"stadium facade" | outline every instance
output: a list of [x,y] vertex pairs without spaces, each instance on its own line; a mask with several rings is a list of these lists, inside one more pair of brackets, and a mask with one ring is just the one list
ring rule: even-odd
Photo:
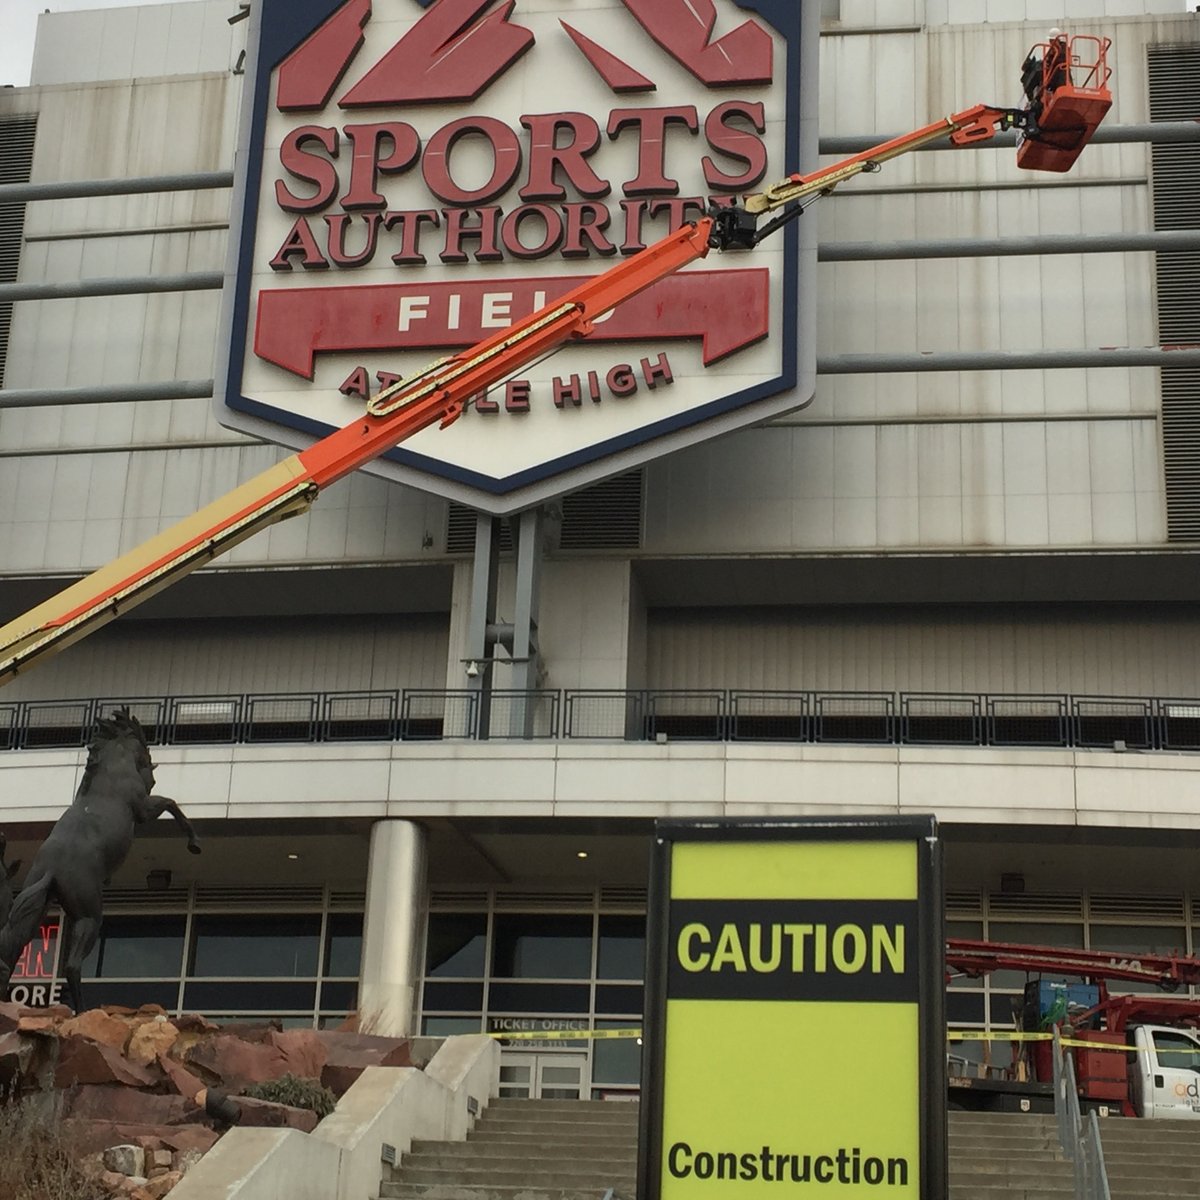
[[[540,506],[535,660],[511,663],[502,638],[481,655],[470,641],[480,533],[508,534],[453,496],[362,472],[323,495],[310,516],[279,525],[0,690],[0,826],[26,861],[75,790],[93,717],[126,702],[155,733],[159,784],[199,824],[205,852],[192,858],[168,822],[142,837],[109,891],[104,937],[85,974],[92,998],[314,1024],[362,1011],[381,1030],[554,1032],[630,1028],[640,1020],[645,884],[655,817],[936,814],[945,840],[950,933],[1136,953],[1200,946],[1200,618],[1197,613],[1200,474],[1195,470],[1200,372],[1191,355],[1165,365],[1111,365],[1113,350],[1200,344],[1200,273],[1193,245],[1126,248],[1130,235],[1196,229],[1200,142],[1149,140],[1145,126],[1200,117],[1200,17],[1175,0],[1079,0],[1070,31],[1112,39],[1112,129],[1063,177],[1019,172],[1010,143],[909,156],[821,201],[800,219],[815,242],[816,387],[789,413],[643,461]],[[31,86],[0,90],[0,184],[160,178],[129,193],[0,201],[0,271],[7,283],[59,285],[0,306],[0,622],[282,458],[283,449],[221,424],[211,399],[219,334],[247,25],[229,0],[42,16]],[[1015,103],[1025,51],[1065,19],[1062,5],[1034,0],[823,0],[818,124],[825,160],[978,102]],[[506,1049],[506,1086],[520,1092],[619,1095],[638,1086],[634,1042],[545,1038]],[[948,1015],[958,1025],[1007,1027],[1017,978],[953,984]],[[13,994],[43,1002],[52,996],[57,935],[50,924],[25,960]],[[506,546],[492,616],[503,626],[528,599]],[[142,279],[141,287],[78,296],[77,280]],[[169,392],[186,381],[182,398],[132,399],[122,389]],[[147,291],[146,277],[180,277],[176,291]],[[170,191],[159,176],[214,176]]]

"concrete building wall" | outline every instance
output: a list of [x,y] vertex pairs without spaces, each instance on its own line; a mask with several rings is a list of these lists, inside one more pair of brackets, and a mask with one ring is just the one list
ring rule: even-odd
[[1107,695],[1161,697],[1200,695],[1200,631],[1186,605],[1153,612],[1119,606],[927,606],[908,608],[845,608],[657,610],[650,616],[648,682],[656,688],[731,688],[781,690],[842,690]]
[[[1153,546],[1166,538],[1155,371],[1095,369],[823,377],[812,406],[777,426],[736,435],[653,464],[647,472],[645,551],[656,554]],[[250,444],[218,426],[204,400],[0,411],[0,557],[9,571],[67,572],[97,565],[276,459],[279,451]],[[825,263],[820,269],[819,354],[832,355],[883,351],[1028,350],[1150,344],[1155,340],[1151,254]],[[914,240],[949,237],[1118,232],[1147,227],[1148,151],[1144,145],[1092,146],[1070,177],[1034,176],[1017,171],[1011,151],[916,154],[846,187],[811,210],[824,242]],[[0,98],[0,110],[40,112],[34,179],[87,178],[230,168],[239,80],[225,74],[34,88]],[[1016,98],[1016,67],[1040,25],[1012,23],[847,35],[831,24],[822,42],[822,128],[826,134],[890,133],[974,101]],[[200,292],[22,303],[16,307],[6,380],[10,389],[209,377],[219,294]],[[223,263],[229,193],[220,190],[30,204],[22,281],[218,269]],[[310,518],[262,534],[233,554],[238,564],[321,563],[416,557],[428,532],[441,544],[445,504],[363,476],[330,492]],[[1149,44],[1195,38],[1196,22],[1183,17],[1107,20],[1094,27],[1118,42],[1115,122],[1145,121],[1144,51]],[[205,12],[221,5],[164,6]]]

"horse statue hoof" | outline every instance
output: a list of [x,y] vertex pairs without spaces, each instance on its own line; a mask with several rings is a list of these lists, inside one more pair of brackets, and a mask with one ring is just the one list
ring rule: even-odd
[[187,845],[188,851],[193,854],[201,854],[201,848],[199,844],[194,841],[190,841]]

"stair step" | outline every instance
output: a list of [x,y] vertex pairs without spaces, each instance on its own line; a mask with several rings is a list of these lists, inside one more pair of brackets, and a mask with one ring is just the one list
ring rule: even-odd
[[[602,1200],[608,1188],[591,1188],[584,1190],[545,1188],[527,1185],[474,1187],[470,1186],[442,1185],[435,1188],[392,1182],[381,1186],[381,1200]],[[618,1192],[616,1200],[636,1200],[635,1193],[631,1190]]]
[[606,1133],[594,1134],[573,1129],[557,1131],[523,1131],[516,1133],[505,1131],[479,1131],[471,1133],[471,1141],[481,1144],[520,1146],[525,1153],[535,1154],[539,1147],[555,1147],[565,1145],[575,1145],[595,1153],[601,1152],[608,1147],[619,1148],[631,1145],[636,1146],[638,1142],[636,1131],[625,1134]]
[[583,1156],[559,1149],[555,1155],[540,1155],[535,1158],[516,1152],[505,1153],[498,1146],[492,1153],[466,1153],[469,1144],[458,1143],[433,1150],[414,1151],[403,1156],[402,1170],[454,1169],[506,1171],[517,1169],[542,1172],[565,1170],[582,1172],[601,1177],[607,1172],[632,1175],[636,1172],[637,1152],[636,1146],[624,1153],[593,1157]]
[[446,1168],[433,1168],[422,1165],[409,1165],[405,1159],[395,1176],[400,1182],[429,1184],[446,1183],[483,1186],[491,1184],[516,1186],[522,1184],[541,1188],[582,1189],[599,1185],[602,1191],[606,1186],[633,1185],[636,1172],[635,1165],[624,1166],[617,1164],[596,1171],[567,1164],[515,1163],[497,1168],[484,1167],[458,1162]]

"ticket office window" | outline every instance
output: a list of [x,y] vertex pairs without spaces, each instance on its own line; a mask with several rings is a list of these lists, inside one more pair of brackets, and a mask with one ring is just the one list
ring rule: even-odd
[[[432,1036],[479,1032],[512,1017],[524,1021],[566,1019],[597,1030],[629,1030],[642,1024],[646,918],[631,914],[493,913],[434,913],[429,916],[422,1002],[422,1033]],[[636,1093],[640,1078],[640,1041],[635,1037],[559,1042],[549,1053],[585,1049],[591,1061],[591,1095]],[[515,1040],[504,1052],[509,1065],[523,1044]]]

